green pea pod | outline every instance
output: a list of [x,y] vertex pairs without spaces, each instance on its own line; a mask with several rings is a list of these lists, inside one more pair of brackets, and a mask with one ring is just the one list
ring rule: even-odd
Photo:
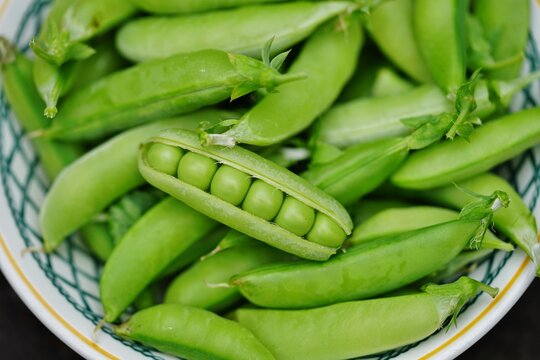
[[392,175],[391,180],[394,185],[404,188],[417,189],[427,189],[445,185],[468,178],[486,171],[503,162],[511,159],[527,149],[540,142],[540,124],[537,120],[540,115],[540,108],[532,108],[508,115],[488,123],[479,128],[472,133],[468,141],[463,138],[456,139],[452,141],[442,142],[411,154],[400,169]]
[[[229,148],[218,146],[203,147],[195,133],[181,130],[167,130],[143,145],[139,154],[139,171],[149,183],[203,213],[230,227],[284,251],[312,260],[326,260],[335,252],[351,231],[352,222],[347,212],[336,200],[291,172],[249,151],[239,147]],[[280,196],[272,207],[271,215],[267,217],[268,211],[258,216],[253,214],[260,212],[262,207],[255,196],[250,203],[254,206],[246,211],[232,203],[230,184],[220,191],[217,185],[225,184],[230,174],[237,173],[243,184],[235,204],[241,204],[253,185],[257,194],[265,193],[267,188],[272,193]],[[173,149],[178,149],[179,157],[175,159],[171,174],[158,169],[160,165],[150,155],[156,146],[165,145]],[[312,239],[308,233],[313,226],[315,214],[329,221],[321,220],[332,229],[330,239],[315,232]],[[221,168],[226,170],[224,179],[217,181]],[[251,177],[260,180],[251,184]],[[177,167],[181,180],[175,176]],[[222,164],[218,170],[217,163]],[[301,237],[306,234],[308,239]],[[283,200],[283,194],[288,196]]]
[[286,50],[310,35],[321,23],[340,14],[350,11],[355,6],[348,2],[293,2],[289,3],[250,6],[201,14],[185,15],[174,17],[145,17],[128,23],[121,28],[117,35],[117,42],[120,52],[128,59],[139,62],[162,58],[177,54],[208,49],[217,49],[259,58],[264,44],[273,38],[271,53],[275,54]]
[[454,93],[460,85],[465,82],[467,65],[466,58],[466,31],[465,26],[469,0],[441,0],[437,1],[427,0],[415,0],[413,14],[413,28],[418,47],[435,83],[446,93]]
[[113,138],[89,152],[65,169],[53,184],[46,197],[40,215],[40,225],[44,240],[45,251],[53,251],[60,245],[67,236],[89,222],[115,200],[124,194],[144,183],[144,179],[140,175],[137,168],[136,151],[140,143],[153,134],[157,133],[161,130],[172,127],[196,128],[201,121],[219,121],[221,112],[216,110],[207,110],[173,119],[164,120],[136,128],[121,134]]
[[[222,226],[218,226],[191,245],[167,266],[157,278],[163,278],[177,273],[208,254],[216,248],[227,232],[228,228]],[[171,224],[175,223],[175,219],[171,219]]]
[[321,27],[309,38],[289,70],[292,74],[302,72],[307,74],[307,79],[281,86],[278,93],[269,94],[243,116],[239,123],[223,134],[209,135],[207,141],[211,144],[225,144],[244,143],[262,146],[278,143],[303,130],[307,127],[336,100],[347,81],[353,74],[357,61],[359,51],[363,43],[363,36],[358,22],[352,18],[345,21],[347,23],[337,30],[335,19]]
[[105,263],[110,256],[114,248],[115,244],[111,235],[110,234],[106,223],[90,222],[82,227],[80,231],[84,243],[97,258]]
[[152,281],[165,270],[167,266],[199,239],[216,227],[217,223],[173,198],[167,198],[150,210],[134,224],[115,248],[104,268],[100,282],[101,301],[105,310],[105,320],[111,322],[117,319],[122,313]]
[[302,177],[332,196],[346,206],[352,204],[364,195],[370,192],[379,186],[395,172],[406,158],[409,152],[402,138],[395,139],[386,139],[378,142],[362,144],[349,148],[340,156],[327,163],[314,166],[302,174]]
[[261,87],[271,90],[284,82],[299,79],[299,74],[282,75],[270,66],[260,61],[241,55],[235,55],[216,50],[205,50],[197,52],[177,55],[166,59],[143,63],[108,76],[70,95],[65,101],[62,109],[49,129],[45,131],[45,135],[51,138],[73,141],[96,139],[152,120],[183,113],[187,113],[229,98],[235,98]]
[[285,253],[255,241],[250,244],[235,246],[218,252],[199,261],[175,278],[166,291],[164,303],[175,303],[207,309],[216,312],[224,311],[243,298],[236,289],[221,287],[212,285],[225,283],[234,275],[271,263],[290,260],[291,256]]
[[416,81],[423,83],[428,83],[432,82],[431,76],[424,62],[420,53],[414,36],[413,25],[413,0],[393,0],[382,4],[365,17],[366,21],[366,27],[382,52],[399,68]]
[[[320,140],[341,147],[347,147],[358,143],[407,134],[410,130],[400,121],[404,119],[427,115],[435,115],[452,110],[453,105],[443,93],[435,86],[425,85],[392,96],[354,100],[334,106],[321,118],[319,132]],[[493,81],[488,84],[480,80],[475,91],[475,99],[477,103],[477,109],[471,114],[483,119],[493,114],[502,107],[507,107],[517,93],[540,77],[540,72],[535,72],[524,77],[509,81]],[[490,93],[495,93],[500,102],[499,107],[492,103]]]
[[[474,12],[481,24],[488,41],[491,46],[493,56],[495,60],[505,60],[525,52],[528,38],[530,11],[530,1],[526,0],[500,0],[496,1],[484,0],[476,0],[474,3]],[[489,72],[488,76],[493,78],[506,79],[511,79],[519,76],[521,68],[522,62],[520,61],[505,67]]]
[[135,14],[136,10],[130,1],[120,0],[74,0],[69,6],[63,8],[60,16],[47,24],[47,34],[31,41],[31,46],[36,55],[53,64],[59,66],[70,60],[82,60],[92,55],[95,51],[83,42],[105,32]]
[[[371,217],[356,227],[349,240],[352,244],[356,245],[365,242],[374,240],[380,237],[399,234],[408,231],[438,224],[458,219],[459,213],[449,209],[430,206],[412,206],[400,208],[392,208],[384,210]],[[488,249],[498,249],[506,251],[512,251],[514,246],[497,238],[492,232],[488,231],[480,244],[469,243],[469,248],[473,250],[477,250],[477,248]]]
[[369,298],[394,290],[418,280],[439,269],[452,260],[465,247],[481,226],[481,220],[457,220],[367,242],[354,247],[324,263],[305,262],[274,266],[269,266],[241,274],[232,278],[229,283],[240,290],[243,296],[256,305],[273,308],[305,308],[326,305],[346,301]]
[[[27,132],[39,130],[49,125],[49,120],[42,115],[43,103],[33,84],[33,69],[31,61],[27,59],[24,55],[17,53],[5,38],[0,38],[0,45],[6,52],[0,55],[0,62],[1,66],[3,87],[5,91],[6,97],[18,121]],[[32,142],[40,158],[41,164],[44,169],[46,174],[51,180],[55,178],[65,166],[75,160],[83,153],[83,149],[77,145],[65,144],[41,138],[33,138]]]
[[383,67],[378,70],[373,84],[372,93],[374,97],[389,96],[403,93],[408,91],[414,88],[414,85],[408,80],[403,78],[393,69],[389,67]]
[[[500,190],[506,192],[510,198],[510,205],[506,208],[502,208],[495,213],[493,219],[495,228],[510,239],[526,253],[533,261],[537,270],[537,276],[540,276],[540,246],[537,237],[537,228],[535,218],[527,206],[509,183],[499,176],[489,173],[485,173],[457,183],[459,187],[477,193],[486,195],[491,193],[496,190]],[[475,197],[462,190],[454,185],[449,185],[444,187],[429,190],[409,192],[405,196],[410,196],[457,209],[461,208],[475,200]]]
[[73,80],[68,92],[75,92],[89,85],[98,80],[124,68],[127,64],[126,60],[120,56],[114,45],[114,40],[111,36],[104,39],[94,42],[93,45],[96,51],[94,55],[82,61],[78,62],[80,65],[76,75]]
[[488,249],[483,249],[485,250],[464,251],[458,255],[444,268],[437,271],[420,282],[425,283],[430,282],[437,283],[446,283],[450,280],[469,273],[476,268],[478,264],[492,254],[494,250]]
[[424,287],[420,293],[343,303],[309,310],[275,310],[251,308],[241,308],[234,313],[235,319],[242,325],[253,332],[268,348],[277,359],[313,360],[324,359],[348,359],[382,352],[416,342],[426,338],[441,328],[450,316],[453,323],[463,306],[476,296],[479,291],[484,291],[492,297],[496,296],[498,290],[474,280],[464,277],[453,283],[442,285],[429,284]]
[[114,328],[117,334],[126,338],[137,341],[162,351],[182,358],[198,360],[209,359],[238,360],[275,360],[272,355],[250,331],[233,321],[221,317],[206,310],[175,304],[161,304],[139,312],[134,315],[125,323]]
[[413,205],[411,203],[404,200],[392,198],[366,198],[359,202],[350,209],[349,210],[353,219],[353,223],[354,223],[356,227],[368,219],[387,209],[409,207]]

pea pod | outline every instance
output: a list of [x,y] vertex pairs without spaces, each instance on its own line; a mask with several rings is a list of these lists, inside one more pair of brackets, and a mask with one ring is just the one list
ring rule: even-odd
[[332,196],[346,206],[352,204],[364,195],[375,189],[396,171],[408,155],[408,150],[400,137],[396,139],[386,139],[381,141],[357,145],[348,149],[340,156],[330,162],[314,166],[302,174],[302,177]]
[[[46,197],[40,215],[40,225],[44,240],[45,251],[53,251],[63,242],[64,238],[91,220],[100,213],[117,198],[144,183],[144,179],[140,175],[137,169],[136,150],[141,142],[149,136],[169,127],[179,127],[196,128],[201,121],[219,121],[221,112],[215,110],[206,110],[198,113],[145,125],[121,134],[92,150],[63,171],[53,184]],[[57,214],[63,214],[60,218]]]
[[273,356],[250,331],[230,320],[222,318],[206,310],[175,304],[161,304],[139,312],[134,315],[125,323],[114,328],[117,334],[126,338],[137,341],[167,353],[183,358],[198,360],[214,359],[233,360],[249,360],[247,359],[274,360]]
[[203,308],[216,312],[225,310],[243,298],[236,289],[212,286],[212,284],[226,283],[229,278],[242,272],[262,266],[266,264],[288,260],[292,257],[285,253],[255,241],[251,244],[235,246],[222,250],[199,261],[194,264],[175,278],[166,291],[164,303],[175,303]]
[[[334,199],[325,193],[289,171],[241,147],[227,148],[216,146],[203,147],[195,133],[181,130],[168,130],[144,144],[139,154],[139,171],[149,183],[203,213],[230,227],[287,252],[312,260],[326,260],[336,251],[352,229],[352,222],[346,210]],[[160,162],[148,156],[154,146],[160,147],[165,144],[172,151],[176,151],[178,155],[172,162],[171,172],[166,172]],[[174,164],[177,164],[178,172],[174,172]],[[251,178],[257,178],[251,185]]]
[[80,231],[84,242],[91,252],[93,254],[102,262],[106,262],[113,250],[115,245],[112,237],[106,224],[105,223],[91,222],[82,227]]
[[[389,208],[378,213],[357,226],[354,231],[349,240],[353,244],[359,244],[364,242],[371,241],[383,236],[396,235],[400,233],[433,225],[457,219],[460,216],[458,212],[444,208],[429,206],[411,206],[400,208]],[[483,249],[498,249],[506,251],[512,251],[514,246],[497,238],[492,232],[488,231],[480,244],[471,243],[468,245],[470,249],[475,250],[479,247]]]
[[366,16],[366,27],[382,52],[399,68],[415,80],[422,83],[427,83],[432,82],[431,76],[422,58],[415,39],[413,27],[413,0],[392,0],[380,5]]
[[507,160],[511,159],[530,147],[540,142],[540,124],[537,120],[540,115],[540,108],[532,108],[508,115],[485,124],[470,135],[469,141],[462,138],[436,144],[430,147],[411,154],[399,170],[392,175],[391,180],[393,184],[399,187],[415,189],[427,189],[445,185],[468,178],[481,173]]
[[447,283],[451,279],[456,279],[456,278],[472,271],[483,261],[491,255],[495,250],[485,249],[484,250],[464,251],[458,255],[444,268],[437,271],[420,282],[424,283],[428,282],[439,283]]
[[[25,131],[30,132],[41,129],[49,125],[49,120],[42,115],[43,103],[33,84],[33,80],[32,73],[33,69],[31,61],[21,54],[16,51],[6,38],[0,37],[0,45],[5,51],[0,57],[3,85],[6,97],[10,104],[12,110]],[[81,147],[76,145],[66,144],[39,138],[33,138],[32,142],[40,158],[41,163],[47,176],[51,179],[55,178],[65,166],[73,161],[81,155],[83,151]]]
[[302,76],[298,74],[282,75],[270,66],[260,61],[240,55],[231,54],[216,50],[204,50],[137,65],[104,78],[70,95],[63,104],[62,112],[58,115],[50,128],[45,131],[45,135],[51,138],[73,141],[96,139],[149,121],[178,114],[191,112],[207,105],[217,103],[230,97],[235,98],[262,87],[272,90],[281,83],[297,79]]
[[368,219],[387,209],[405,208],[406,207],[412,206],[412,204],[404,200],[395,198],[366,198],[350,209],[349,210],[353,219],[353,223],[357,226]]
[[109,322],[114,321],[158,275],[192,244],[217,226],[216,222],[199,213],[173,198],[167,198],[149,211],[129,230],[116,247],[105,265],[100,282],[101,301],[105,310],[105,320]]
[[[446,96],[436,86],[425,85],[395,95],[375,98],[357,99],[334,106],[321,118],[319,132],[320,140],[340,147],[345,147],[378,139],[407,134],[410,130],[400,120],[426,115],[434,115],[451,110],[453,106]],[[473,115],[484,119],[500,109],[490,101],[490,92],[496,93],[502,107],[507,107],[517,93],[540,77],[540,72],[535,72],[521,78],[509,81],[479,82],[475,91],[475,98],[478,106]]]
[[481,220],[457,220],[367,242],[354,247],[324,263],[306,262],[264,267],[232,277],[229,283],[240,290],[243,296],[256,305],[274,308],[306,308],[372,297],[394,290],[420,279],[441,268],[455,257],[466,245],[480,227]]
[[129,22],[120,29],[117,35],[117,42],[120,52],[129,59],[138,62],[167,57],[176,54],[209,49],[217,49],[254,57],[260,57],[263,46],[268,40],[273,38],[272,51],[275,54],[288,49],[308,36],[322,23],[329,19],[352,9],[353,5],[348,2],[292,2],[283,4],[255,5],[201,14],[185,15],[174,17],[147,17]]
[[[481,24],[488,41],[491,46],[493,56],[495,60],[504,60],[524,52],[527,44],[528,38],[530,11],[530,2],[526,0],[500,0],[496,1],[482,0],[478,0],[474,2],[474,12]],[[489,77],[504,79],[511,79],[519,76],[521,68],[521,62],[517,62],[513,64],[488,73]]]
[[47,34],[33,40],[30,45],[37,55],[52,64],[59,66],[70,60],[81,60],[91,56],[95,51],[83,42],[105,32],[133,15],[137,11],[130,1],[118,0],[73,0],[68,6],[63,8],[48,25]]
[[[510,198],[510,204],[508,208],[501,209],[494,214],[493,220],[495,228],[506,236],[524,251],[533,261],[537,270],[537,276],[540,276],[540,246],[538,242],[536,221],[534,216],[519,195],[509,183],[499,176],[490,173],[486,173],[456,183],[462,188],[480,194],[487,194],[491,193],[495,190],[501,190],[507,193]],[[423,191],[405,192],[406,196],[410,196],[457,209],[461,208],[476,199],[466,192],[453,185],[449,185],[444,187]]]
[[383,67],[378,70],[373,84],[372,93],[374,97],[388,96],[405,93],[415,87],[409,80],[405,79],[398,74],[395,70],[389,67]]
[[442,0],[438,1],[426,0],[415,0],[413,14],[413,25],[415,37],[421,54],[434,82],[446,93],[454,93],[460,85],[465,82],[467,65],[466,58],[466,31],[465,26],[469,0]]
[[225,133],[215,135],[209,134],[206,140],[209,144],[233,145],[237,143],[244,143],[262,146],[278,143],[303,130],[307,127],[336,100],[347,81],[352,75],[358,58],[358,54],[363,42],[363,38],[359,24],[354,18],[350,18],[337,30],[335,21],[325,24],[308,39],[301,52],[289,69],[289,73],[303,72],[307,74],[307,79],[281,86],[278,93],[269,94],[242,117],[238,123]]
[[496,296],[498,290],[464,276],[454,283],[443,285],[430,284],[423,287],[420,293],[344,303],[308,310],[278,310],[241,308],[235,312],[235,319],[242,325],[253,332],[268,348],[277,359],[345,359],[378,353],[418,341],[427,337],[441,328],[448,317],[452,317],[451,323],[455,321],[463,306],[480,291],[484,291],[492,297]]

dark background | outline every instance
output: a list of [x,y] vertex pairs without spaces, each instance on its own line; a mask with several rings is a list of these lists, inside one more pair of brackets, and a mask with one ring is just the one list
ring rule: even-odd
[[[0,274],[0,350],[2,359],[78,359],[81,358],[53,335],[26,307],[11,288],[4,277]],[[503,319],[490,332],[471,348],[462,355],[459,359],[483,359],[498,360],[517,359],[521,360],[538,359],[538,334],[540,334],[540,307],[537,299],[540,299],[540,280],[535,280],[525,294]]]

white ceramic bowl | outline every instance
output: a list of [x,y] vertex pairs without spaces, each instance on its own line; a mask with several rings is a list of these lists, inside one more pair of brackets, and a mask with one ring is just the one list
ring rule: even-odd
[[[41,242],[38,224],[38,212],[44,198],[48,183],[39,165],[39,161],[30,144],[21,131],[6,102],[4,95],[0,93],[0,266],[9,282],[29,308],[46,326],[69,346],[86,358],[103,359],[165,359],[170,357],[137,344],[118,338],[109,328],[104,328],[94,341],[92,334],[94,328],[104,313],[99,301],[98,280],[100,268],[82,245],[75,239],[71,239],[54,255],[34,253],[22,257],[21,252],[29,246],[39,246]],[[476,278],[500,288],[500,293],[493,301],[484,294],[475,299],[458,318],[458,328],[452,327],[448,332],[442,331],[421,342],[381,354],[372,359],[447,359],[454,358],[474,343],[497,323],[515,303],[534,278],[534,271],[530,262],[520,250],[510,254],[498,252],[470,275]],[[28,43],[37,31],[49,1],[43,0],[4,0],[0,5],[0,34],[14,40],[20,49],[28,51]],[[529,205],[539,215],[537,203],[540,197],[540,149],[537,148],[502,166],[500,170],[513,184]],[[540,36],[540,26],[535,26],[527,52],[526,72],[540,67],[540,56],[538,52]],[[520,96],[513,105],[514,110],[540,104],[540,97],[537,83],[536,88],[530,89]],[[538,4],[534,2],[533,24],[540,24]]]

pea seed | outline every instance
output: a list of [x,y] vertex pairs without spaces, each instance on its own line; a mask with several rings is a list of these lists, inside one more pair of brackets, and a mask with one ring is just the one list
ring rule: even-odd
[[150,166],[157,170],[165,173],[170,175],[174,175],[177,171],[178,165],[181,158],[183,154],[183,150],[181,148],[163,144],[155,143],[149,149],[147,155],[147,160]]
[[290,196],[286,197],[276,218],[275,219],[275,223],[284,228],[299,236],[302,236],[308,233],[314,223],[315,217],[315,210],[296,199]]
[[223,165],[216,172],[212,180],[210,191],[212,194],[236,206],[241,204],[249,190],[251,183],[251,177],[247,174],[232,167],[227,165]]
[[275,188],[261,180],[256,180],[250,188],[245,198],[242,208],[246,211],[265,220],[269,221],[275,218],[283,202],[283,192]]
[[346,237],[346,235],[342,229],[332,220],[329,217],[322,213],[318,212],[316,215],[314,223],[312,228],[306,236],[308,240],[314,242],[318,243],[322,245],[333,247],[338,247],[342,244]]
[[216,162],[212,159],[192,152],[187,152],[181,159],[178,166],[178,179],[205,191],[209,189],[213,176],[217,170],[218,167]]

